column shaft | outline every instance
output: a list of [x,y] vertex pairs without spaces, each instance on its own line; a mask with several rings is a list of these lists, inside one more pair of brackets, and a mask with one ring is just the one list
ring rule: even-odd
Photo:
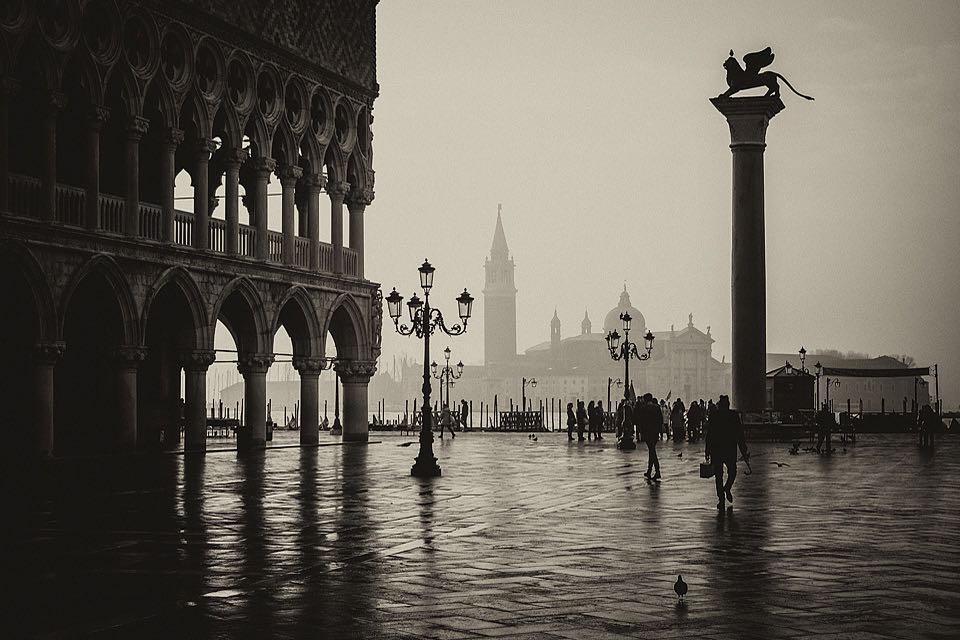
[[256,449],[265,447],[266,437],[267,402],[266,393],[266,374],[273,360],[273,356],[268,354],[248,354],[239,356],[238,369],[244,378],[244,403],[245,409],[244,422],[249,435],[248,447]]
[[319,270],[320,266],[319,215],[319,193],[322,186],[321,176],[317,175],[310,178],[308,185],[308,213],[307,218],[310,256],[309,263],[310,270],[315,272]]
[[121,451],[135,451],[138,446],[138,401],[137,394],[138,368],[146,356],[146,349],[136,346],[121,346],[116,349],[114,356],[116,364],[116,393],[117,431],[116,446]]
[[55,366],[65,351],[64,343],[38,344],[35,350],[35,365],[34,374],[35,386],[34,407],[35,435],[34,440],[37,454],[42,457],[50,457],[53,451],[54,443],[54,425],[55,389],[54,376]]
[[206,450],[206,368],[186,368],[184,374],[185,379],[184,418],[184,447],[186,451],[197,451],[201,452]]
[[88,116],[87,138],[86,143],[87,149],[84,204],[85,202],[84,221],[84,227],[91,231],[99,229],[99,194],[100,136],[102,127],[109,115],[109,111],[103,107],[93,107]]
[[197,249],[206,251],[209,247],[209,162],[210,154],[217,148],[213,140],[199,139],[196,143],[195,169],[193,177],[194,222],[193,235],[193,246]]
[[53,221],[56,217],[57,146],[57,128],[59,112],[65,103],[65,97],[59,93],[54,93],[49,96],[49,101],[43,114],[42,129],[43,160],[41,170],[41,194],[39,208],[39,219],[46,221]]
[[268,191],[269,177],[275,167],[275,162],[269,158],[257,158],[252,160],[255,182],[255,198],[254,202],[255,218],[255,258],[266,261],[269,257],[268,242]]
[[172,243],[175,239],[174,229],[175,221],[175,202],[174,198],[176,167],[176,151],[183,138],[183,131],[175,128],[169,128],[163,134],[163,152],[161,156],[161,167],[160,171],[161,191],[162,241]]
[[337,274],[342,274],[344,270],[343,245],[343,206],[344,198],[349,188],[349,184],[344,182],[328,184],[327,190],[331,203],[331,240],[333,248],[333,271]]
[[364,274],[364,214],[367,203],[362,200],[353,200],[348,205],[350,222],[349,235],[349,240],[350,248],[357,253],[357,271],[355,275],[362,278]]
[[148,126],[148,122],[145,118],[134,116],[128,124],[125,152],[126,170],[126,178],[125,205],[123,231],[126,237],[135,237],[139,235],[140,202],[139,187],[139,143]]
[[0,83],[0,215],[6,214],[9,209],[9,108],[12,99],[18,88],[18,84],[12,78],[4,78]]
[[368,381],[342,380],[343,404],[343,441],[357,441],[366,442],[368,438],[368,431],[369,425],[367,416],[368,402]]
[[225,207],[226,229],[226,253],[233,255],[239,254],[239,169],[245,153],[241,150],[233,150],[225,161]]
[[300,445],[315,445],[319,443],[319,391],[318,387],[319,371],[300,371],[301,380],[300,401]]
[[292,265],[296,264],[295,247],[296,230],[295,223],[295,193],[296,183],[303,171],[298,167],[292,166],[285,166],[277,173],[280,179],[282,191],[282,232],[283,236],[282,247],[282,262],[286,265]]

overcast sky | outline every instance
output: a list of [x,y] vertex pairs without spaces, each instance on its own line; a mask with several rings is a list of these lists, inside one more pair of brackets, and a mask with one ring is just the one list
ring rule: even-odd
[[[625,283],[654,331],[683,326],[691,312],[698,327],[712,326],[715,357],[730,356],[731,158],[727,125],[707,99],[725,90],[723,62],[732,47],[737,56],[771,45],[777,57],[772,67],[817,101],[807,102],[782,89],[786,108],[769,126],[765,158],[766,188],[768,352],[795,352],[800,346],[915,356],[919,365],[941,363],[941,392],[949,406],[960,404],[960,2],[909,2],[636,2],[387,0],[378,6],[378,80],[382,91],[374,109],[376,200],[367,212],[367,276],[410,297],[417,282],[416,266],[427,256],[437,268],[434,302],[455,317],[454,296],[466,286],[478,299],[467,336],[436,340],[468,363],[482,363],[483,264],[490,247],[498,203],[503,203],[504,228],[518,269],[518,351],[549,338],[549,320],[557,308],[565,337],[577,333],[585,308],[597,329]],[[389,370],[394,354],[419,354],[421,341],[396,336],[385,323],[382,370]]]

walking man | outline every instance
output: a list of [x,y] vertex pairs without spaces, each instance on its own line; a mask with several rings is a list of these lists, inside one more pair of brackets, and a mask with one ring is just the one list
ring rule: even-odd
[[[658,481],[661,477],[660,467],[656,447],[659,440],[659,433],[662,423],[662,417],[660,407],[649,392],[643,395],[643,402],[639,406],[639,425],[641,439],[646,445],[648,449],[648,467],[644,476],[648,479]],[[656,472],[651,476],[651,470]]]
[[[711,418],[706,441],[706,453],[712,462],[718,499],[717,508],[722,510],[725,506],[725,501],[734,501],[731,490],[737,474],[737,452],[742,453],[744,460],[749,460],[749,452],[746,445],[742,423],[739,413],[730,409],[729,396],[721,395],[715,413]],[[728,476],[725,483],[723,479],[724,466],[726,466]]]

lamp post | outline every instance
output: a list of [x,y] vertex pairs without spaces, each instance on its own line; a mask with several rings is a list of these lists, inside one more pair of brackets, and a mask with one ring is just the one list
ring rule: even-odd
[[521,411],[526,411],[527,409],[525,391],[526,385],[529,384],[534,388],[537,386],[537,382],[536,378],[522,378],[522,402]]
[[[644,337],[644,353],[638,353],[637,344],[629,341],[629,335],[632,319],[628,312],[622,312],[619,317],[623,323],[624,334],[622,343],[619,333],[615,330],[608,333],[606,339],[611,357],[616,361],[623,360],[625,368],[623,381],[624,387],[624,397],[629,398],[630,381],[629,374],[629,362],[632,357],[641,361],[649,359],[652,350],[654,337],[649,330]],[[618,448],[625,450],[632,450],[637,448],[630,429],[625,429]]]
[[[826,403],[830,411],[832,412],[833,408],[830,402],[830,392],[831,380],[828,376],[826,379]],[[833,384],[838,387],[841,385],[840,381],[836,377],[833,381]]]
[[426,260],[418,269],[420,276],[420,285],[425,295],[422,302],[415,293],[407,303],[411,326],[399,323],[403,297],[394,288],[387,298],[388,311],[398,333],[405,336],[415,335],[424,341],[422,426],[419,440],[420,450],[410,474],[417,477],[436,477],[441,475],[441,470],[433,453],[432,416],[430,401],[431,388],[430,357],[429,347],[431,334],[438,329],[450,336],[455,336],[464,333],[472,310],[473,297],[465,289],[457,299],[459,315],[462,323],[447,327],[440,311],[429,306],[429,294],[433,285],[434,267]]
[[608,413],[612,411],[611,400],[611,385],[615,383],[619,389],[622,385],[622,381],[618,378],[615,379],[611,377],[608,377],[607,403],[607,411]]
[[808,372],[805,367],[805,363],[806,351],[802,345],[798,351],[801,364],[800,371],[804,373]]
[[452,385],[451,380],[458,380],[462,375],[464,366],[462,361],[457,363],[456,370],[450,366],[451,350],[449,346],[444,349],[445,363],[443,368],[438,369],[438,365],[435,361],[431,363],[431,372],[434,378],[440,381],[440,403],[442,407],[444,403],[444,384],[446,387],[446,402],[450,403],[450,395],[449,390]]
[[816,384],[816,397],[817,409],[820,410],[820,393],[819,380],[822,373],[823,368],[821,362],[817,361],[814,366],[815,370]]

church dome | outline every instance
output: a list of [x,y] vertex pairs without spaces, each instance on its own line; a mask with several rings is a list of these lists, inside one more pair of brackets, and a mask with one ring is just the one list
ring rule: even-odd
[[623,323],[620,319],[620,315],[626,311],[632,317],[631,332],[635,332],[639,331],[642,336],[646,331],[645,318],[639,310],[632,306],[625,284],[618,305],[609,311],[604,318],[603,327],[604,334],[614,330],[622,333]]

